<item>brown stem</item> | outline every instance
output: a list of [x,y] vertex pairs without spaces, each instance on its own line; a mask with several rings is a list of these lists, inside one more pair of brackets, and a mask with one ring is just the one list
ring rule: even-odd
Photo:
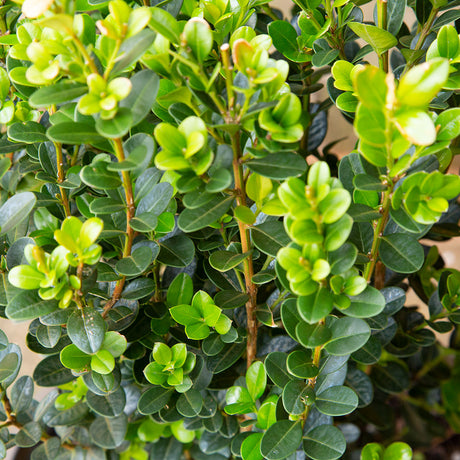
[[[128,171],[122,171],[123,189],[124,187],[127,208],[126,213],[126,218],[127,222],[126,229],[126,237],[123,252],[123,258],[130,256],[135,233],[130,224],[131,219],[135,216],[135,207],[133,190],[130,175]],[[106,317],[109,311],[120,298],[123,290],[126,279],[124,275],[117,283],[112,294],[112,298],[105,304],[102,316]],[[123,146],[121,137],[113,140],[115,152],[118,162],[124,161],[125,157]]]
[[[250,297],[246,305],[248,334],[247,341],[247,367],[249,368],[252,363],[255,359],[257,350],[257,336],[258,328],[256,316],[257,296],[257,287],[252,281],[254,273],[252,255],[250,254],[244,261],[244,273],[246,292]],[[234,156],[233,163],[234,178],[235,182],[236,198],[238,206],[246,206],[246,198],[244,186],[243,169],[240,160],[241,156],[240,135],[238,131],[232,138],[232,144]],[[238,224],[243,254],[251,251],[251,247],[249,229],[245,223],[238,221]]]
[[378,221],[374,229],[373,241],[371,250],[369,255],[370,261],[366,267],[363,275],[367,282],[369,283],[371,279],[378,260],[379,250],[381,239],[383,235],[383,231],[387,222],[389,217],[390,207],[390,195],[393,188],[389,188],[385,193],[382,203],[381,209],[382,217]]
[[[58,143],[54,143],[56,152],[57,172],[57,177],[58,185],[65,181],[64,165],[62,148],[62,144]],[[59,185],[60,192],[62,204],[64,208],[66,216],[68,218],[71,214],[70,205],[65,188],[64,188]]]

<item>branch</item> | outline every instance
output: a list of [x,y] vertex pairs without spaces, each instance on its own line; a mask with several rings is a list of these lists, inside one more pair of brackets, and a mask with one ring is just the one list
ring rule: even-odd
[[[126,237],[123,252],[123,258],[131,256],[132,245],[135,233],[130,224],[131,219],[135,216],[135,208],[134,197],[130,175],[128,171],[123,170],[122,173],[123,186],[125,193],[127,207],[126,214],[127,225],[126,226]],[[125,284],[126,278],[124,275],[117,283],[113,292],[112,297],[105,305],[103,310],[102,317],[106,317],[109,311],[120,298]],[[121,138],[118,138],[113,141],[115,152],[118,162],[124,161],[125,157],[123,146]]]

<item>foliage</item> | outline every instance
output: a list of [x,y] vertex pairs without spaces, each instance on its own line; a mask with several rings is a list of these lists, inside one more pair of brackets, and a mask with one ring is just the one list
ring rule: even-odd
[[[4,127],[0,141],[0,315],[14,321],[30,321],[26,346],[44,356],[31,376],[17,378],[21,362],[20,349],[0,333],[0,459],[11,446],[34,447],[31,459],[241,459],[390,460],[422,459],[429,446],[447,434],[460,432],[458,349],[460,272],[445,266],[434,242],[460,236],[460,178],[447,172],[458,149],[460,114],[458,104],[460,49],[458,0],[376,0],[374,24],[364,20],[361,6],[370,0],[294,0],[290,22],[266,0],[172,0],[164,2],[124,0],[5,0],[0,8],[0,121]],[[323,145],[328,128],[327,112],[334,104],[354,127],[358,140],[354,150],[339,160],[332,144]],[[429,307],[425,317],[405,299],[410,289]],[[34,384],[53,389],[39,403],[33,399]],[[412,8],[417,20],[411,25],[405,13]]]

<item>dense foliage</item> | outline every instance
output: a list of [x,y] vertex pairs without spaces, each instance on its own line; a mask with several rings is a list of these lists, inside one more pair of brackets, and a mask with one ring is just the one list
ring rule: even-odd
[[[164,1],[82,0],[5,0],[0,7],[0,122],[4,128],[0,143],[0,314],[13,321],[31,321],[26,341],[31,350],[42,355],[32,376],[17,377],[22,360],[19,347],[0,334],[0,459],[11,446],[33,447],[32,460],[103,459],[137,460],[316,459],[408,460],[460,430],[459,372],[460,272],[445,266],[434,242],[460,236],[459,177],[448,173],[460,136],[460,77],[459,0],[376,0],[374,25],[364,21],[361,6],[370,0],[295,0],[290,23],[265,0],[168,0]],[[327,111],[335,104],[359,136],[355,149],[339,161],[331,144],[323,146],[328,127]],[[406,292],[411,289],[430,310],[425,316],[406,302]],[[40,403],[33,399],[34,384],[52,389]],[[329,90],[322,103],[312,103],[311,96],[324,86]]]

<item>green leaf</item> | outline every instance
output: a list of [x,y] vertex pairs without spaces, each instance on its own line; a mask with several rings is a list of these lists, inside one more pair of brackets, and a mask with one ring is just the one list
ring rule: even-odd
[[116,271],[122,275],[127,276],[137,276],[145,272],[159,252],[159,247],[154,241],[152,245],[139,246],[134,248],[130,256],[120,259],[115,266]]
[[42,125],[36,122],[28,121],[24,123],[17,122],[13,124],[8,127],[8,137],[14,141],[18,142],[22,142],[27,144],[39,142],[44,142],[48,141],[48,137],[45,133],[47,129]]
[[263,435],[263,433],[252,433],[246,438],[244,440],[241,445],[241,457],[245,460],[264,460],[260,450],[260,446]]
[[72,369],[78,372],[85,371],[89,370],[90,360],[91,362],[91,356],[86,353],[82,351],[74,344],[70,344],[61,350],[60,355],[60,360],[63,365],[68,369]]
[[86,395],[86,401],[91,410],[104,417],[115,417],[122,414],[126,403],[126,397],[125,392],[121,386],[118,389],[111,393],[104,395],[98,395],[90,391]]
[[172,388],[166,388],[155,386],[150,388],[141,395],[138,402],[138,409],[141,414],[148,415],[156,413],[160,411],[169,401],[172,395],[176,391]]
[[371,286],[367,286],[365,290],[360,294],[356,296],[350,297],[351,302],[350,306],[343,310],[346,315],[358,318],[364,318],[376,316],[377,314],[381,313],[385,306],[385,298],[378,290]]
[[177,21],[171,14],[164,10],[160,8],[155,7],[150,9],[152,14],[150,22],[150,26],[157,32],[162,35],[166,38],[171,42],[175,44],[180,44],[180,30],[179,25]]
[[306,171],[307,165],[306,161],[303,158],[296,154],[288,152],[280,153],[269,154],[263,158],[250,160],[245,163],[248,169],[258,174],[271,179],[280,180],[286,179],[290,177],[297,177],[301,175]]
[[201,207],[192,209],[188,208],[182,211],[178,220],[178,225],[181,230],[187,233],[193,232],[199,230],[212,224],[222,217],[229,209],[234,199],[233,197],[224,198],[216,196],[202,208]]
[[38,363],[33,374],[33,379],[37,385],[47,387],[55,387],[71,381],[75,378],[70,370],[64,367],[63,366],[60,361],[59,355],[53,355],[47,357]]
[[318,323],[316,324],[308,324],[304,322],[300,322],[296,327],[296,337],[300,344],[307,348],[315,348],[324,344],[331,338],[331,332],[329,328],[323,324]]
[[281,420],[272,425],[265,433],[262,439],[260,450],[265,459],[272,460],[280,460],[287,457],[296,451],[302,439],[302,428],[300,422],[292,422],[288,420]]
[[151,213],[157,216],[163,213],[166,209],[169,203],[174,195],[174,190],[172,186],[168,183],[161,183],[153,186],[149,193],[142,197],[136,209],[136,216],[140,215],[147,212]]
[[75,311],[70,317],[67,324],[67,332],[71,340],[79,349],[85,353],[90,354],[96,353],[100,348],[104,339],[105,329],[105,323],[100,313],[89,307],[87,307],[82,310]]
[[314,293],[308,296],[299,296],[297,299],[297,308],[301,317],[310,324],[314,324],[323,319],[333,310],[333,297],[329,289],[321,287]]
[[123,107],[118,110],[116,114],[113,118],[106,120],[102,118],[98,118],[96,121],[96,129],[99,134],[104,137],[111,139],[115,139],[120,138],[127,134],[133,123],[133,119],[130,109]]
[[29,99],[29,104],[33,107],[49,107],[53,105],[59,105],[73,100],[81,96],[87,92],[87,86],[83,84],[65,80],[52,85],[40,88],[32,94]]
[[113,449],[119,446],[124,440],[128,425],[126,416],[124,414],[117,417],[107,418],[109,417],[97,417],[90,426],[89,431],[91,438],[95,444],[105,449]]
[[141,122],[150,112],[157,96],[159,85],[159,77],[153,71],[146,69],[136,73],[131,77],[132,89],[128,97],[124,99],[120,102],[119,106],[129,108],[132,115],[132,126],[134,126]]
[[191,389],[181,395],[177,401],[176,408],[179,413],[185,417],[196,417],[200,412],[203,406],[203,398],[198,390]]
[[333,61],[339,56],[339,51],[335,49],[331,49],[327,50],[321,51],[315,53],[312,58],[312,64],[316,67],[322,67],[328,65]]
[[32,402],[34,389],[34,383],[32,378],[28,376],[22,376],[15,382],[11,389],[11,394],[10,399],[11,405],[15,413],[18,414],[23,412],[27,410]]
[[209,258],[209,262],[212,267],[221,272],[225,272],[230,270],[236,267],[248,257],[251,253],[240,254],[228,251],[222,251],[214,251]]
[[106,190],[110,190],[118,188],[122,182],[118,173],[108,169],[109,162],[100,160],[94,161],[91,165],[87,165],[82,168],[80,172],[80,177],[83,182],[93,188]]
[[50,313],[58,309],[58,302],[54,299],[45,300],[41,299],[36,291],[22,291],[12,298],[6,309],[6,314],[8,318],[14,321],[22,321],[31,320]]
[[287,383],[292,380],[292,376],[288,372],[286,363],[287,357],[285,353],[279,352],[273,352],[268,354],[264,362],[266,371],[268,375],[275,385],[283,389]]
[[313,460],[335,460],[341,458],[345,451],[346,447],[346,441],[341,431],[333,425],[320,425],[310,431],[304,436],[303,447],[306,454]]
[[346,415],[354,411],[358,405],[358,397],[352,389],[344,386],[332,386],[316,395],[315,403],[317,408],[321,413],[332,416],[341,416]]
[[115,75],[122,72],[140,59],[150,47],[154,41],[155,37],[155,33],[149,29],[145,29],[135,35],[130,37],[122,42],[116,58],[116,62],[110,74]]
[[179,268],[188,266],[193,260],[195,253],[195,246],[190,238],[184,235],[177,235],[160,242],[160,252],[157,258],[158,261],[166,265]]
[[255,361],[249,368],[246,373],[246,384],[249,392],[253,401],[255,401],[261,397],[265,390],[267,377],[264,365],[261,361]]
[[305,411],[307,403],[311,405],[315,398],[313,389],[310,386],[306,385],[304,381],[294,380],[288,383],[284,388],[282,395],[282,399],[284,408],[290,415],[301,415]]
[[436,120],[437,134],[437,141],[446,141],[454,139],[460,135],[460,108],[454,108],[443,111]]
[[352,353],[362,347],[367,341],[370,336],[370,329],[367,323],[362,319],[346,317],[343,317],[336,320],[330,327],[332,334],[332,338],[325,346],[326,351],[332,355],[341,356]]
[[413,107],[426,107],[442,88],[446,82],[449,74],[449,63],[447,59],[437,58],[412,68],[401,78],[397,91],[397,97],[401,105],[405,105]]
[[94,127],[88,124],[79,122],[61,122],[50,127],[47,132],[47,136],[51,141],[67,144],[73,144],[77,145],[98,143],[102,141],[103,137],[96,131]]
[[113,370],[115,365],[114,358],[110,352],[102,349],[97,352],[91,356],[91,361],[90,365],[92,370],[100,374],[110,374]]
[[278,221],[268,221],[261,224],[251,227],[251,232],[254,244],[260,251],[273,257],[275,257],[279,250],[280,249],[286,246],[290,243],[290,239],[285,230],[282,222]]
[[413,454],[411,447],[405,443],[401,442],[395,442],[386,448],[383,458],[383,460],[412,460]]
[[347,24],[354,33],[371,45],[375,52],[380,55],[387,51],[392,47],[396,46],[397,42],[396,37],[389,32],[378,27],[366,24],[362,24],[357,22],[352,22]]
[[17,445],[24,448],[31,447],[37,444],[41,439],[42,433],[42,429],[41,425],[37,422],[32,421],[25,424],[19,431],[15,436],[14,439]]
[[381,237],[380,252],[380,258],[385,266],[398,273],[413,273],[417,271],[423,266],[424,260],[424,253],[423,248],[417,240],[417,239],[410,235],[399,233],[396,233]]
[[376,443],[370,443],[365,445],[361,452],[361,455],[360,460],[382,460],[383,458],[384,448],[380,445]]
[[24,219],[28,217],[36,203],[36,196],[31,192],[20,192],[22,193],[17,193],[7,200],[0,208],[0,235],[7,233],[21,223]]
[[407,0],[388,0],[387,13],[388,20],[387,29],[389,32],[397,37],[403,23],[404,17],[406,10]]
[[19,356],[15,353],[8,353],[1,359],[0,364],[0,383],[7,379],[17,371],[18,366],[19,362]]
[[382,365],[377,365],[372,368],[371,375],[371,379],[378,388],[386,393],[393,394],[401,393],[409,387],[410,383],[410,376],[406,367],[397,362],[390,361]]
[[268,32],[273,41],[275,48],[290,60],[296,62],[306,62],[310,61],[311,57],[309,54],[305,53],[301,50],[299,50],[299,46],[297,42],[297,33],[293,26],[287,21],[278,20],[270,23],[268,27]]
[[295,350],[289,354],[286,362],[289,373],[301,379],[307,379],[312,378],[317,376],[318,372],[318,367],[312,363],[311,353],[304,350]]
[[184,273],[179,273],[174,279],[171,283],[168,289],[167,294],[167,302],[169,306],[175,306],[183,304],[190,304],[193,296],[193,284],[192,280],[188,274]]
[[126,286],[122,294],[122,298],[129,300],[137,300],[146,297],[150,295],[154,292],[155,288],[155,284],[153,279],[149,278],[141,278],[133,281]]

